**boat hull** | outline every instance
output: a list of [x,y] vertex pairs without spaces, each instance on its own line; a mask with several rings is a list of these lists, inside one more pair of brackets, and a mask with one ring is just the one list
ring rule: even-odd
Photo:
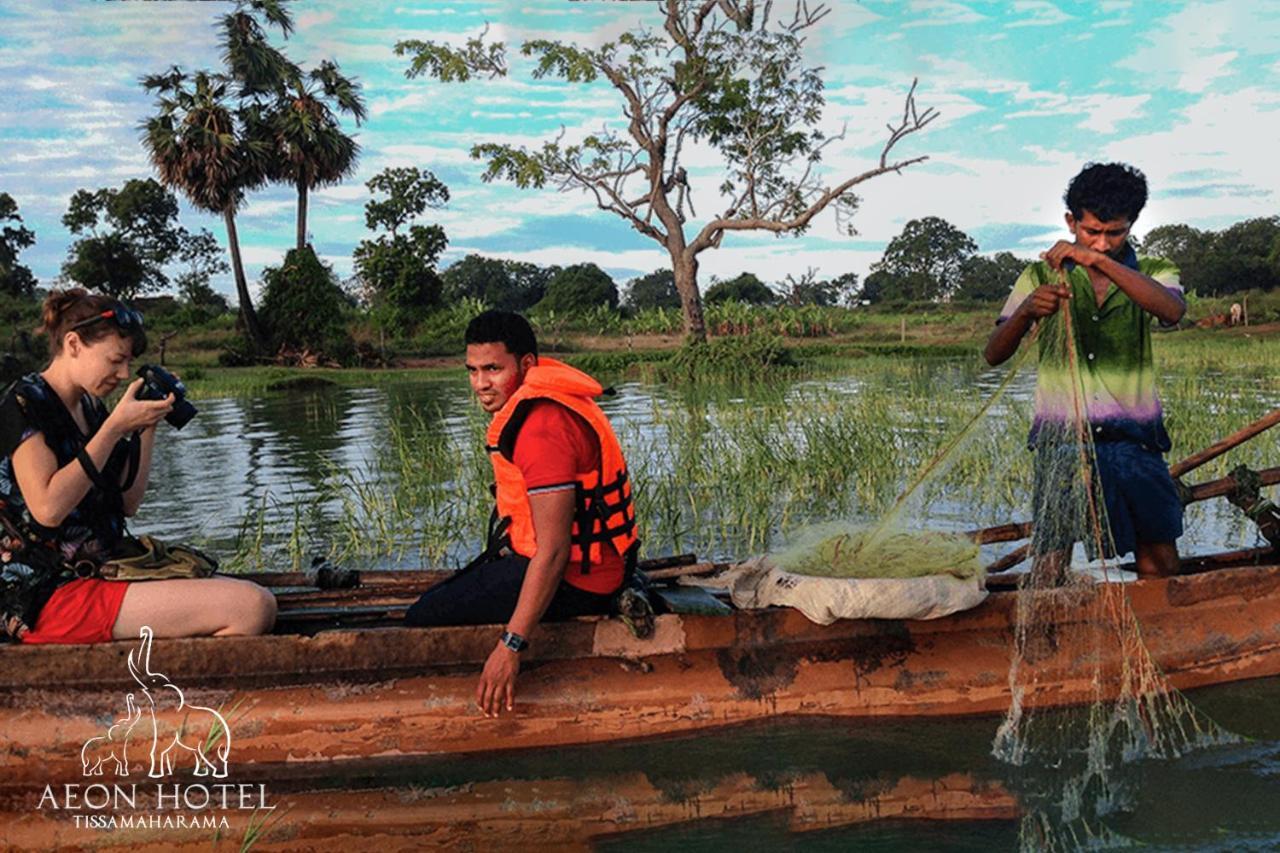
[[[618,620],[598,619],[542,626],[532,639],[532,653],[519,677],[515,711],[489,720],[477,713],[474,697],[479,670],[497,640],[494,627],[348,629],[296,636],[155,641],[150,664],[183,690],[187,708],[155,706],[157,729],[163,736],[190,725],[190,706],[220,709],[234,735],[231,763],[254,778],[270,778],[272,767],[423,755],[502,751],[671,735],[771,718],[809,716],[855,718],[1000,714],[1010,705],[1009,673],[1017,602],[1015,593],[995,593],[976,609],[933,621],[861,620],[818,626],[791,610],[736,612],[728,616],[659,616],[654,638],[636,640]],[[1174,687],[1184,689],[1280,674],[1280,566],[1256,566],[1132,583],[1123,591],[1149,650]],[[41,785],[83,779],[82,745],[123,713],[128,693],[140,693],[126,662],[137,641],[89,647],[16,647],[3,650],[6,665],[0,676],[1,777],[6,786]],[[1023,701],[1028,708],[1074,704],[1113,692],[1119,653],[1102,649],[1101,673],[1066,647],[1043,649]],[[1065,620],[1092,618],[1096,600],[1068,603]],[[145,753],[134,749],[135,769]]]

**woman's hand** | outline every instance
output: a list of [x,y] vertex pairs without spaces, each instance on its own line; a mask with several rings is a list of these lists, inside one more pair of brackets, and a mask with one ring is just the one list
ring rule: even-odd
[[106,424],[121,436],[153,427],[163,418],[172,411],[175,398],[172,393],[162,400],[139,400],[136,395],[145,380],[138,378],[129,385],[109,416]]

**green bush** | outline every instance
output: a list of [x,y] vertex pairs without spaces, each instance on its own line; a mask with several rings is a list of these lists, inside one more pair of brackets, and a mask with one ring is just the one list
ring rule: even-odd
[[729,301],[758,305],[772,304],[778,302],[778,295],[756,276],[749,272],[745,272],[734,278],[715,282],[707,289],[704,300],[708,305]]
[[470,321],[489,306],[475,298],[462,298],[448,306],[431,313],[420,322],[416,333],[412,340],[412,348],[423,355],[457,355],[463,351],[465,330]]
[[680,309],[682,303],[675,285],[674,274],[671,269],[660,269],[648,274],[631,280],[627,292],[626,304],[629,309],[638,312],[647,310]]
[[414,226],[408,234],[383,235],[376,240],[361,242],[355,253],[355,271],[369,285],[373,295],[373,314],[383,327],[393,333],[403,333],[413,329],[440,300],[442,282],[432,265],[446,244],[443,230],[436,226]]
[[246,338],[238,336],[227,342],[217,357],[217,364],[222,367],[242,367],[251,366],[259,363],[261,359]]
[[594,264],[585,263],[568,267],[557,272],[547,285],[546,293],[536,307],[540,312],[551,311],[564,314],[573,312],[584,311],[603,306],[615,310],[618,305],[618,290],[611,277]]
[[347,304],[337,278],[330,267],[321,263],[309,246],[303,249],[289,251],[282,266],[278,268],[269,267],[263,270],[264,290],[259,315],[272,350],[289,349],[308,349],[343,363],[349,362],[354,354],[354,346],[346,324]]
[[792,353],[777,335],[754,333],[745,335],[716,338],[706,342],[687,343],[659,367],[658,374],[664,381],[675,382],[723,381],[757,381],[781,378],[793,378],[792,371],[797,365]]

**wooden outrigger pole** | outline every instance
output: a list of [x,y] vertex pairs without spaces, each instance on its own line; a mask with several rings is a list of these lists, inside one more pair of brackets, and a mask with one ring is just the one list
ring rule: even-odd
[[[1280,422],[1280,408],[1267,415],[1230,435],[1170,466],[1169,471],[1182,492],[1184,506],[1212,498],[1226,496],[1243,509],[1260,527],[1270,542],[1280,549],[1280,523],[1274,507],[1261,501],[1256,492],[1263,487],[1280,484],[1280,466],[1256,472],[1241,466],[1226,477],[1189,487],[1182,486],[1180,478],[1272,427]],[[971,531],[966,534],[979,544],[1017,541],[1029,537],[1033,529],[1033,521],[998,525]],[[1012,568],[1026,559],[1030,552],[1030,543],[1021,546],[988,566],[987,574],[996,574]]]

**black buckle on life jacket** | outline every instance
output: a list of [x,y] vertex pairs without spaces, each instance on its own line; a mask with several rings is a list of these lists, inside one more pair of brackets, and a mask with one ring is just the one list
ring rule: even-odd
[[511,517],[499,517],[496,505],[491,512],[486,535],[486,543],[483,551],[463,567],[460,571],[466,571],[488,562],[494,561],[513,552],[510,545],[509,531],[511,523]]
[[[624,468],[613,481],[605,482],[603,467],[598,472],[596,485],[588,490],[579,484],[575,490],[575,522],[578,532],[574,540],[581,552],[581,570],[584,575],[590,572],[590,548],[592,544],[611,542],[617,535],[633,533],[635,527],[634,506],[626,491],[628,473]],[[606,496],[615,492],[620,496],[616,503],[610,503]],[[610,526],[610,518],[621,515],[621,523]]]

